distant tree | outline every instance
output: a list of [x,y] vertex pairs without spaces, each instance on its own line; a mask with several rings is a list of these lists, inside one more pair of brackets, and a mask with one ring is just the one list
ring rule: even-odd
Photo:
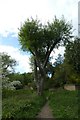
[[66,45],[65,56],[65,62],[72,66],[75,71],[80,74],[80,38],[75,38],[73,42],[68,43],[67,47]]
[[56,57],[54,64],[53,62],[54,70],[54,76],[52,76],[51,80],[52,78],[53,82],[55,87],[58,87],[63,86],[66,82],[66,78],[67,80],[66,75],[66,71],[64,65],[64,57],[60,54],[58,54],[57,59]]
[[49,62],[50,55],[54,48],[58,48],[59,46],[64,45],[62,46],[66,45],[67,42],[70,41],[71,36],[72,32],[71,33],[72,27],[68,22],[67,22],[63,19],[60,20],[55,17],[54,21],[52,23],[48,22],[46,25],[42,25],[42,24],[38,19],[34,20],[33,17],[30,21],[30,19],[27,19],[24,24],[20,27],[19,32],[19,41],[22,47],[23,52],[24,51],[29,51],[34,57],[35,76],[36,75],[35,77],[37,85],[38,94],[41,95],[42,95],[44,83],[45,77],[46,79],[46,74],[45,70],[48,62]]
[[8,75],[8,76],[11,82],[12,81],[20,81],[24,86],[27,85],[29,84],[27,83],[32,83],[34,78],[33,79],[33,74],[31,73],[12,73]]
[[61,86],[65,84],[66,83],[80,83],[80,54],[79,56],[80,48],[80,40],[79,38],[75,38],[74,41],[69,42],[66,46],[65,51],[64,58],[64,62],[61,56],[59,55],[54,64],[55,68],[55,72],[53,77],[55,85],[57,86]]
[[24,78],[22,74],[20,73],[13,73],[13,72],[8,75],[8,76],[11,82],[14,81],[21,81],[22,82]]
[[26,85],[28,85],[28,83],[32,83],[34,78],[32,73],[30,72],[26,73],[24,73],[22,74],[23,78],[23,83]]
[[2,74],[2,79],[6,79],[4,78],[7,77],[9,73],[14,71],[14,66],[18,64],[17,63],[14,59],[10,58],[12,57],[10,56],[6,53],[2,52],[4,53],[0,53],[1,61],[1,69],[0,67]]
[[65,55],[64,63],[67,73],[69,77],[69,80],[74,83],[78,82],[77,83],[79,82],[80,84],[80,38],[75,38],[74,41],[71,42],[67,44],[65,51],[64,57]]
[[58,66],[64,62],[64,57],[60,54],[58,54],[57,58],[56,58],[54,63],[53,64],[56,68]]

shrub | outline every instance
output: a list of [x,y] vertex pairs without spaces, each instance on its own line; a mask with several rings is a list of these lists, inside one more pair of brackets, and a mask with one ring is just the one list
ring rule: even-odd
[[18,89],[22,89],[23,87],[23,86],[20,81],[14,81],[10,83],[9,86],[10,89],[15,88],[17,90]]
[[54,86],[54,80],[51,78],[47,78],[44,85],[44,89],[47,90],[50,88],[53,88]]
[[[23,90],[13,91],[8,91],[10,90],[6,91],[9,92],[6,94],[10,96],[9,99],[7,96],[4,100],[3,98],[3,103],[2,107],[3,105],[2,118],[4,120],[11,119],[15,120],[20,119],[35,118],[38,113],[43,105],[44,105],[45,101],[45,98],[42,96],[37,96],[36,92],[32,92],[29,90],[30,91],[25,90],[21,89]],[[13,97],[10,97],[12,96],[13,94]]]

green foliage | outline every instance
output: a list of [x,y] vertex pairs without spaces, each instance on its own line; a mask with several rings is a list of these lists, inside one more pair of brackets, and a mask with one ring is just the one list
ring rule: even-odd
[[80,84],[80,78],[79,74],[76,73],[71,65],[67,64],[65,64],[65,61],[64,63],[56,67],[58,68],[55,68],[55,72],[53,77],[50,79],[53,79],[54,83],[54,86],[58,87],[62,86],[63,88],[64,84],[68,83],[67,84],[73,83],[71,84],[78,84],[76,83]]
[[29,90],[19,90],[15,91],[6,91],[6,94],[4,98],[3,96],[2,107],[3,107],[2,114],[2,118],[6,120],[10,118],[11,119],[17,119],[15,120],[20,119],[35,118],[38,113],[43,105],[44,105],[45,101],[45,98],[41,96],[37,96],[37,95],[36,93]]
[[53,112],[54,118],[64,119],[68,120],[66,119],[71,119],[78,118],[78,99],[79,95],[78,97],[78,91],[73,91],[59,90],[55,90],[57,91],[52,91],[54,92],[47,94],[50,96],[49,103],[51,107]]
[[9,85],[9,80],[8,75],[13,72],[14,72],[14,66],[18,65],[17,64],[17,63],[14,59],[10,58],[12,57],[10,56],[6,53],[2,52],[4,53],[0,53],[1,62],[0,60],[1,64],[0,69],[2,81],[2,87],[7,87],[8,83]]
[[[40,37],[42,37],[42,27],[41,23],[38,23],[40,22],[36,19],[37,20],[30,19],[32,20],[28,19],[27,18],[27,22],[26,20],[25,23],[21,26],[19,34],[19,40],[22,46],[23,51],[24,50],[29,49],[27,50],[31,49],[35,49],[33,48],[36,47],[40,45],[41,45]],[[39,41],[39,45],[38,43]]]
[[16,80],[20,81],[24,79],[23,78],[22,74],[18,73],[12,73],[8,75],[10,81],[12,82],[13,81],[18,81]]
[[[24,89],[21,89],[16,91],[16,90],[13,90],[13,91],[12,90],[9,90],[4,88],[2,89],[2,97],[4,101],[5,97],[6,99],[14,97],[15,98],[15,97],[21,97],[23,99],[22,96],[25,97],[26,96],[26,98],[29,96],[29,94],[32,95],[32,91],[31,90],[24,90]],[[14,96],[16,96],[14,97]]]
[[62,55],[60,54],[58,54],[58,57],[54,60],[56,60],[53,65],[54,65],[54,76],[51,77],[53,78],[51,78],[53,82],[55,88],[56,87],[62,87],[60,86],[64,87],[63,86],[67,81],[67,77],[66,73],[67,75],[63,62],[64,64],[64,59]]
[[47,78],[44,82],[44,88],[45,90],[49,90],[49,89],[54,87],[54,80],[51,78]]
[[80,48],[79,50],[80,46],[80,40],[79,38],[75,38],[74,41],[68,43],[66,47],[64,57],[64,61],[60,60],[62,59],[60,55],[58,57],[56,60],[55,64],[54,62],[55,67],[55,71],[54,75],[52,79],[54,79],[54,84],[57,86],[61,86],[65,84],[66,83],[72,83],[74,84],[79,83],[80,85],[80,76],[79,78],[80,74],[80,68],[79,70],[80,64],[80,54],[79,56]]
[[65,56],[65,62],[69,64],[69,65],[73,65],[72,66],[76,72],[80,74],[80,39],[79,38],[75,38],[73,42],[68,43],[67,47],[66,45]]
[[24,79],[23,82],[26,86],[28,83],[32,83],[34,80],[33,73],[24,73],[22,74]]
[[[58,47],[58,46],[63,44],[61,43],[65,44],[69,41],[69,37],[70,38],[72,33],[71,31],[72,27],[70,23],[65,21],[63,17],[61,20],[60,20],[55,17],[55,18],[52,23],[48,22],[47,23],[46,25],[42,25],[42,23],[37,19],[34,20],[33,18],[31,19],[27,19],[21,27],[20,26],[19,33],[19,41],[22,47],[22,50],[26,51],[26,50],[30,51],[33,55],[37,54],[35,53],[38,52],[40,57],[39,57],[40,61],[42,59],[40,58],[43,55],[41,54],[46,55],[46,52],[48,52],[47,49],[48,47],[48,50],[52,48],[53,45],[53,49],[51,51],[56,47]],[[45,60],[45,57],[44,58]]]
[[80,39],[79,38],[75,38],[74,41],[73,41],[69,43],[68,44],[66,47],[65,54],[64,55],[65,59],[64,60],[64,65],[66,70],[67,76],[68,74],[68,79],[70,80],[67,80],[73,83],[80,83]]
[[23,85],[28,85],[28,83],[32,83],[33,81],[33,74],[31,73],[21,73],[23,74],[17,73],[11,73],[13,74],[9,74],[9,76],[8,76],[11,82],[12,81],[18,81],[16,80],[20,81]]
[[8,75],[9,72],[11,72],[11,70],[14,70],[14,66],[17,64],[15,60],[10,57],[12,56],[7,55],[9,54],[2,52],[4,53],[0,53],[1,58],[2,60],[1,61],[2,71],[3,77],[7,75]]
[[50,59],[50,55],[54,48],[58,48],[60,46],[64,46],[72,39],[69,39],[73,37],[71,36],[72,32],[72,25],[68,22],[66,22],[64,18],[60,19],[60,20],[55,17],[55,18],[52,22],[48,22],[44,25],[37,19],[34,20],[33,18],[29,19],[27,19],[21,27],[20,27],[18,35],[19,37],[19,41],[21,45],[22,50],[25,51],[29,51],[33,56],[33,58],[35,62],[34,65],[35,63],[35,69],[36,67],[35,72],[36,76],[35,77],[36,81],[40,81],[38,83],[39,93],[42,94],[43,90],[43,82],[46,77],[46,71],[47,65]]
[[69,81],[72,83],[77,84],[79,84],[80,86],[80,75],[75,73],[75,72],[71,74],[70,77]]
[[60,86],[64,87],[62,86],[67,82],[66,73],[63,67],[62,66],[61,64],[60,66],[57,67],[59,68],[56,68],[53,78],[52,78],[54,83],[54,87],[62,87]]

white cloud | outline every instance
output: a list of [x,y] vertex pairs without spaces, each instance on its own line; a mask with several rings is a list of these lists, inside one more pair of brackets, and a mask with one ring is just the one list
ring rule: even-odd
[[33,0],[35,1],[29,0],[13,0],[15,1],[9,0],[0,0],[0,31],[1,33],[5,33],[5,31],[9,31],[18,32],[18,30],[17,30],[21,23],[22,22],[25,20],[26,20],[26,18],[33,16],[35,17],[37,15],[44,17],[47,17],[47,14],[49,14],[49,12],[47,8],[49,8],[45,5],[47,5],[47,1],[45,0]]
[[[24,22],[27,18],[31,17],[31,16],[35,18],[36,16],[37,15],[40,20],[44,22],[49,21],[47,20],[52,20],[54,17],[55,14],[60,19],[63,14],[67,21],[71,21],[72,19],[72,23],[75,30],[76,28],[75,35],[77,35],[78,28],[78,1],[80,0],[0,0],[0,34],[1,34],[6,37],[9,33],[13,32],[15,33],[14,36],[17,35],[18,31],[18,29],[20,26],[21,22]],[[19,61],[19,67],[18,65],[17,70],[23,71],[22,70],[26,72],[30,71],[30,67],[28,63],[29,63],[29,56],[21,54],[18,48],[13,48],[15,47],[11,46],[0,45],[0,52],[6,51],[7,52],[14,58],[18,61]],[[56,53],[57,55],[59,51],[62,52],[62,50],[60,51],[60,50],[57,51],[56,49]],[[52,54],[54,54],[53,51]],[[1,40],[0,42],[1,44]]]
[[27,18],[33,16],[31,17],[36,17],[37,14],[38,16],[42,21],[50,20],[55,17],[53,16],[55,15],[59,17],[63,16],[61,15],[63,14],[66,18],[68,20],[72,20],[73,22],[74,28],[78,27],[77,26],[76,23],[77,25],[77,16],[78,16],[77,12],[78,6],[78,1],[80,0],[54,0],[56,1],[52,0],[0,0],[0,33],[4,34],[5,36],[6,32],[8,35],[8,31],[11,32],[11,31],[17,33],[21,23],[22,22]]
[[0,52],[5,52],[9,54],[7,55],[9,55],[17,61],[19,65],[17,66],[16,67],[16,72],[30,72],[31,71],[29,63],[30,62],[29,59],[30,56],[28,55],[24,55],[20,52],[18,48],[16,48],[12,47],[12,46],[0,45]]

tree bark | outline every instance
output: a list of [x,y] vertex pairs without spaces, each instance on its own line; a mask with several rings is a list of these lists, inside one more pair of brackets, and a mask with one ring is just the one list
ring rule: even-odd
[[40,69],[39,72],[38,76],[39,74],[39,85],[38,83],[39,87],[38,90],[39,88],[39,94],[37,95],[42,95],[44,90],[44,86],[45,76],[45,70],[44,69]]
[[[42,69],[42,67],[39,65],[38,67],[36,60],[34,59],[34,77],[35,77],[35,81],[36,81],[36,87],[37,87],[37,94],[41,96],[43,94],[43,90],[44,90],[45,70],[44,69]],[[37,69],[37,66],[39,69]],[[40,67],[39,67],[40,66]]]
[[40,74],[42,73],[38,73],[38,78],[37,91],[38,95],[42,96],[41,95],[43,94],[44,86],[44,77]]
[[35,58],[34,61],[34,78],[37,83],[38,77],[37,68],[37,64]]

